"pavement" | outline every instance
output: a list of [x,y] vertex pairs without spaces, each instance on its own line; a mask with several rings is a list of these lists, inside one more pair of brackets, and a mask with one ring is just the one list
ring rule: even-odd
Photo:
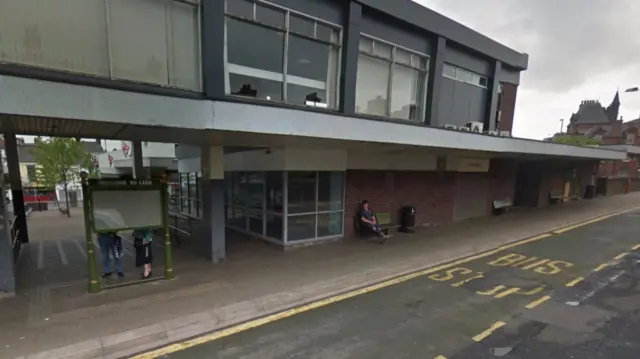
[[136,357],[140,359],[159,356],[172,359],[223,358],[271,359],[282,358],[417,358],[481,359],[498,358],[636,358],[640,343],[640,311],[640,238],[636,235],[640,230],[640,209],[568,230],[554,231],[444,266],[401,278],[356,295],[338,296],[325,305],[291,311],[241,326],[239,331],[233,328],[182,342]]
[[[640,193],[567,203],[539,210],[524,211],[494,218],[466,221],[452,225],[420,230],[413,234],[396,234],[383,245],[360,240],[348,240],[289,251],[281,251],[267,244],[230,233],[227,240],[228,257],[224,262],[214,265],[193,255],[187,242],[181,249],[174,248],[174,269],[177,279],[106,290],[96,295],[86,294],[86,265],[82,266],[82,253],[72,241],[70,246],[61,245],[66,257],[66,265],[56,243],[84,237],[82,226],[75,226],[74,234],[55,235],[54,226],[36,231],[39,218],[35,212],[29,220],[29,228],[32,240],[19,263],[18,295],[0,300],[0,358],[119,358],[205,334],[267,317],[305,306],[313,307],[329,298],[346,293],[363,292],[362,298],[377,294],[361,289],[421,272],[453,260],[466,257],[523,239],[640,205]],[[68,225],[56,224],[69,230],[76,219],[55,217],[54,221]],[[43,258],[44,268],[38,269],[40,241],[45,241]],[[479,264],[474,264],[473,270],[487,270]],[[456,297],[441,299],[445,305]],[[442,309],[434,313],[446,314],[449,309]],[[428,294],[436,299],[439,291]],[[318,307],[314,312],[327,309]]]

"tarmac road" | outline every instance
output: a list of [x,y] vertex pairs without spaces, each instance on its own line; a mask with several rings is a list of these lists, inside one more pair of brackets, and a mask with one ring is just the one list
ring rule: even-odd
[[467,261],[458,261],[451,266],[358,295],[291,314],[263,321],[249,329],[215,333],[140,356],[178,359],[219,358],[268,359],[283,358],[328,359],[355,358],[421,358],[456,359],[513,358],[637,358],[640,348],[640,266],[640,235],[640,211],[629,212],[571,230],[559,231],[500,248]]

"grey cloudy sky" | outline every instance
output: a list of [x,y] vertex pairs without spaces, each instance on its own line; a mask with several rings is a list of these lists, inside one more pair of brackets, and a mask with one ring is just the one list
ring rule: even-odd
[[640,86],[640,39],[637,21],[640,16],[640,0],[429,0],[413,0],[521,52],[529,53],[529,69],[522,74],[517,101],[514,132],[516,136],[540,139],[560,130],[560,118],[569,118],[583,99],[598,99],[607,106],[619,87],[621,91],[621,113],[625,120],[637,119],[640,114],[640,93],[622,93],[628,87]]

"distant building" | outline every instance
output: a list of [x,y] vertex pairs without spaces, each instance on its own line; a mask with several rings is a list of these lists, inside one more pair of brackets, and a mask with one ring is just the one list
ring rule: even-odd
[[619,94],[617,91],[612,101],[606,108],[597,100],[586,100],[581,102],[577,112],[572,114],[567,129],[567,135],[582,136],[600,141],[600,147],[627,152],[628,159],[624,161],[601,161],[598,171],[598,176],[606,178],[631,178],[638,177],[638,161],[640,157],[640,143],[638,137],[640,133],[640,119],[624,122],[623,117],[618,117],[621,104]]

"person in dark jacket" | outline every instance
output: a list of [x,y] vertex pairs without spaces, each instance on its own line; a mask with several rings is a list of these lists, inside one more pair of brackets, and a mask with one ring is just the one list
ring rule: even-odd
[[149,229],[138,229],[133,232],[134,241],[134,245],[136,250],[136,267],[143,267],[144,269],[141,275],[143,279],[147,279],[151,277],[152,273],[151,269],[151,265],[153,261],[152,245],[153,237],[152,231]]

